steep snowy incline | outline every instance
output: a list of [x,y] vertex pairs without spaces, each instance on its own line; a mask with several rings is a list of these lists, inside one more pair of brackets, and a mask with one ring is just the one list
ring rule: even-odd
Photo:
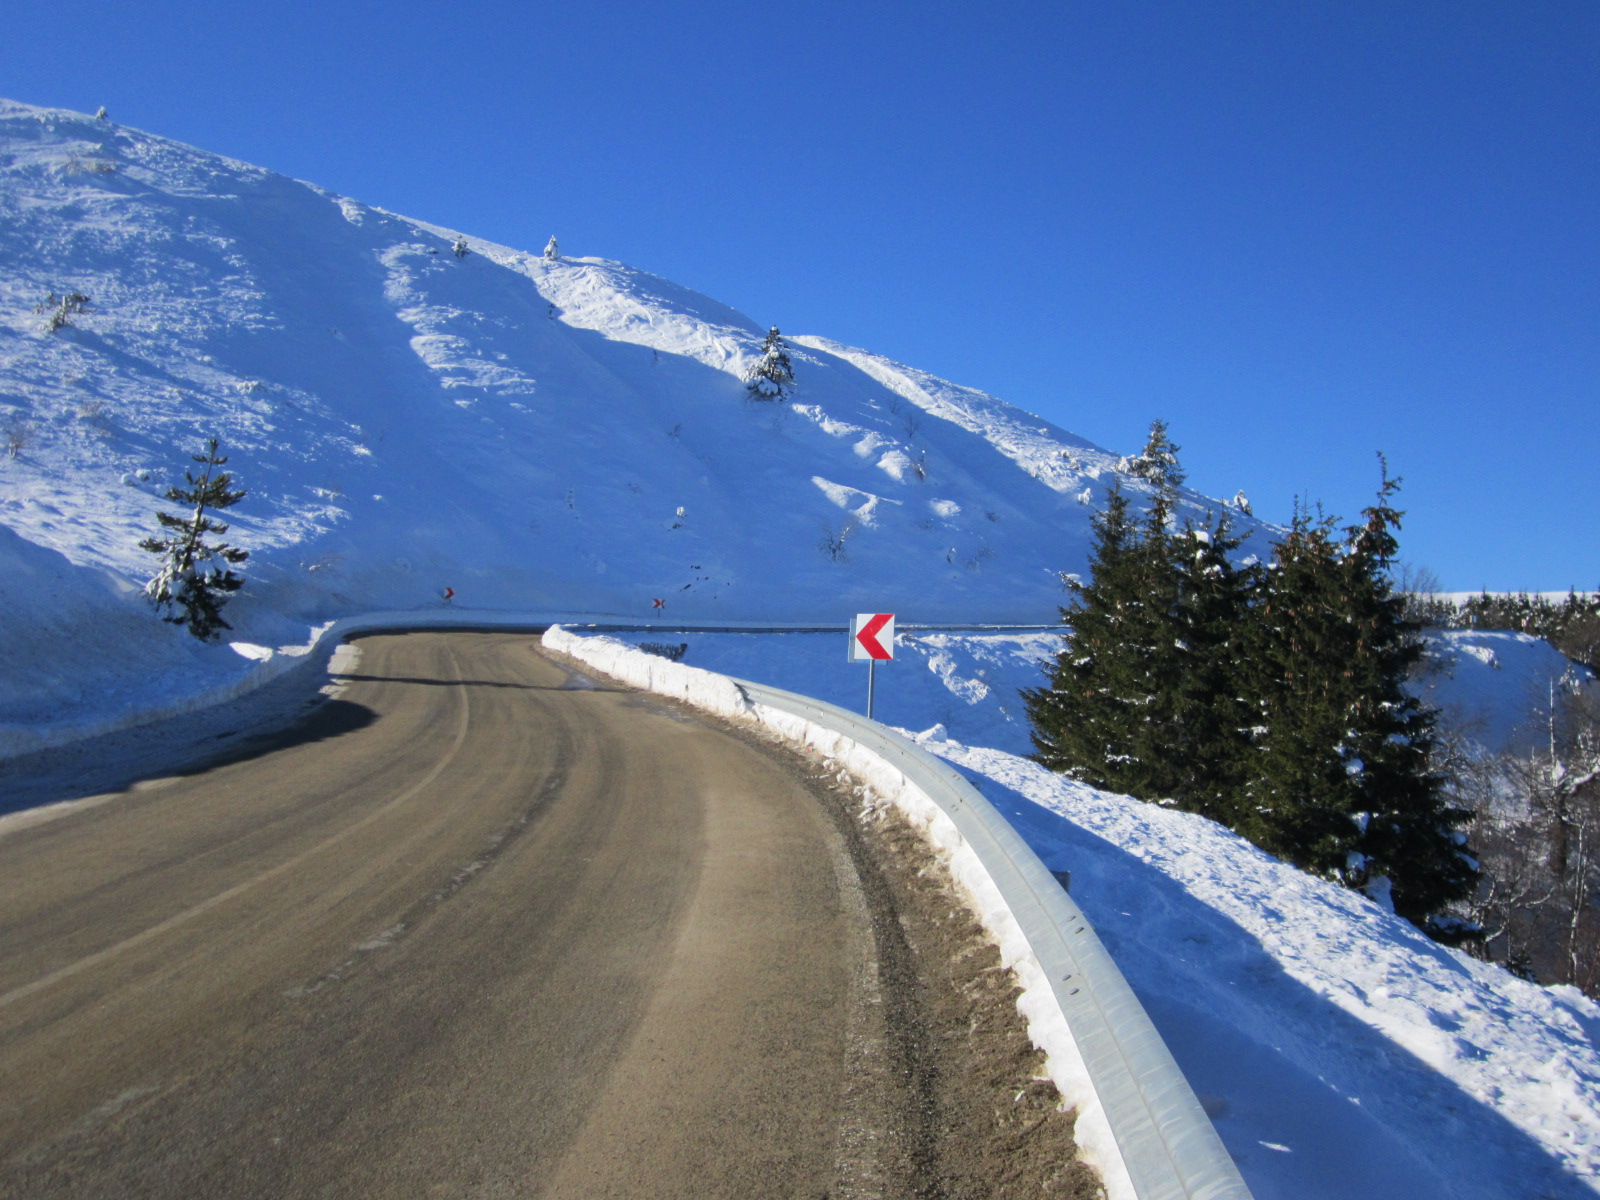
[[[112,628],[144,606],[137,592],[154,565],[137,546],[204,436],[216,435],[248,497],[230,513],[235,541],[251,552],[247,589],[227,611],[244,641],[303,640],[306,624],[357,611],[432,606],[449,587],[463,606],[702,619],[836,620],[862,608],[894,609],[906,620],[1052,620],[1063,572],[1083,569],[1093,513],[1117,459],[996,400],[818,338],[793,339],[794,394],[780,405],[750,400],[742,379],[766,331],[743,315],[670,282],[609,261],[539,256],[461,236],[232,160],[79,114],[0,101],[0,425],[9,453],[0,460],[0,525],[99,581],[82,593]],[[57,598],[18,587],[4,621],[10,637],[41,638],[67,659],[99,630],[79,627],[75,647],[51,615]],[[133,664],[168,660],[178,633],[155,626],[148,644],[119,635],[81,666],[92,679],[104,654]],[[46,698],[20,677],[0,701],[0,723],[24,719]],[[75,291],[90,302],[53,332],[40,308]]]

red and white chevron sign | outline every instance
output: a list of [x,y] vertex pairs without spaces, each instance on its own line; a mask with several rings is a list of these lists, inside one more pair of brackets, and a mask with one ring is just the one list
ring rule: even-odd
[[849,662],[876,661],[893,660],[894,613],[866,613],[856,615],[852,624],[849,648]]

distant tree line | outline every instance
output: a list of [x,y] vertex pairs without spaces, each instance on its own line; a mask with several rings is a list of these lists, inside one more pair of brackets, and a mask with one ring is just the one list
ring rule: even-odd
[[1473,926],[1449,910],[1474,895],[1479,872],[1462,830],[1473,814],[1456,803],[1433,764],[1436,714],[1405,689],[1406,678],[1425,651],[1417,625],[1391,581],[1401,516],[1393,502],[1400,483],[1384,470],[1377,499],[1358,523],[1340,528],[1336,519],[1301,509],[1267,561],[1244,557],[1227,513],[1178,522],[1177,511],[1183,473],[1164,425],[1157,421],[1132,473],[1151,484],[1152,497],[1142,513],[1118,484],[1095,519],[1090,580],[1067,579],[1071,600],[1060,612],[1070,631],[1045,686],[1024,692],[1038,762],[1084,782],[1208,816],[1300,868],[1364,891],[1443,942],[1472,937]]
[[1558,602],[1539,594],[1492,594],[1486,591],[1461,601],[1431,593],[1415,592],[1407,598],[1412,615],[1424,625],[1437,628],[1521,631],[1546,640],[1569,658],[1600,671],[1600,591],[1582,595],[1573,590]]

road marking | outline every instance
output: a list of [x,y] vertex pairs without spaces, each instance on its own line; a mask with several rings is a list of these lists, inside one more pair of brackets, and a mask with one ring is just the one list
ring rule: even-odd
[[[431,785],[454,759],[465,743],[470,719],[469,691],[464,687],[460,689],[461,705],[456,735],[450,749],[421,780],[401,794],[317,845],[256,876],[232,886],[126,939],[63,966],[45,976],[0,995],[0,1010],[110,959],[123,952],[140,946],[289,871],[337,844],[404,804]],[[462,673],[454,652],[445,647],[456,682],[462,682]]]

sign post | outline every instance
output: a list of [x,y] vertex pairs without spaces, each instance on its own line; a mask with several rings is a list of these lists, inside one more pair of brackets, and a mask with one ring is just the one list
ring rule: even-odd
[[869,666],[869,680],[866,716],[872,720],[875,694],[875,669],[877,661],[893,660],[894,613],[865,613],[856,615],[852,624],[847,659],[852,662],[866,661]]

